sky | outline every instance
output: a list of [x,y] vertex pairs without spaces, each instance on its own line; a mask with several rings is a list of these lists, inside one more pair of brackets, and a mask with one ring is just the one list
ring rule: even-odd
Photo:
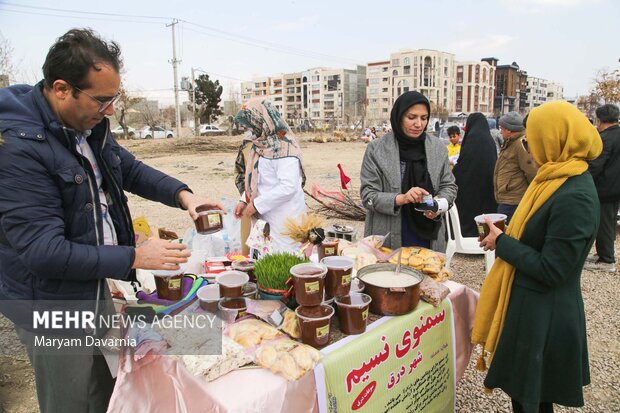
[[[164,104],[173,104],[173,48],[171,24],[176,18],[176,47],[179,79],[190,76],[193,67],[197,76],[205,72],[224,86],[223,100],[234,99],[240,83],[253,77],[300,71],[315,67],[354,68],[356,64],[388,60],[391,53],[404,49],[432,49],[453,53],[457,61],[479,60],[485,57],[497,57],[500,65],[515,62],[530,75],[563,84],[566,98],[587,93],[598,70],[620,70],[620,31],[618,27],[620,4],[619,0],[526,0],[462,1],[452,0],[379,2],[375,1],[338,2],[333,0],[233,1],[179,1],[109,0],[105,2],[63,1],[0,1],[0,33],[13,49],[11,59],[18,68],[16,80],[23,83],[34,83],[42,78],[41,67],[49,48],[57,38],[73,27],[91,27],[104,38],[117,41],[121,46],[124,62],[123,80],[129,91],[158,99]],[[180,101],[188,100],[185,92],[181,92]]]

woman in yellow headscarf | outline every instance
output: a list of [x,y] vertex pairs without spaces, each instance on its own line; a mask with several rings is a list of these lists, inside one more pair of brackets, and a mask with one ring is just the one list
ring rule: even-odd
[[472,343],[483,345],[484,351],[478,365],[479,370],[490,366],[484,385],[489,389],[500,388],[511,397],[514,412],[553,412],[553,403],[569,406],[583,406],[582,387],[590,383],[584,309],[580,285],[580,276],[586,258],[596,236],[599,218],[599,203],[595,187],[586,161],[597,158],[602,149],[601,137],[584,115],[566,101],[548,102],[532,110],[526,120],[526,134],[530,153],[540,168],[518,207],[505,234],[488,221],[492,233],[480,242],[484,249],[495,249],[497,260],[482,286],[472,334]]

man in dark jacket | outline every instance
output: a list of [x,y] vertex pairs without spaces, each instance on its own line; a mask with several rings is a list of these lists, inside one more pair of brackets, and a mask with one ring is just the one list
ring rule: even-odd
[[620,111],[617,105],[606,104],[596,109],[597,125],[603,144],[603,151],[598,158],[590,162],[589,170],[594,179],[600,202],[600,224],[595,245],[597,256],[590,256],[584,267],[588,269],[612,272],[616,272],[614,245],[616,234],[616,227],[617,215],[620,202],[620,153],[620,127],[618,123]]
[[[50,49],[43,66],[44,80],[34,86],[16,85],[0,90],[0,134],[5,138],[0,148],[0,299],[2,312],[15,319],[13,308],[20,302],[62,301],[62,307],[71,300],[82,300],[91,303],[95,314],[102,314],[104,305],[110,301],[105,278],[134,281],[136,268],[175,270],[191,255],[184,245],[155,239],[136,246],[134,234],[125,191],[174,207],[187,209],[191,217],[196,217],[196,206],[203,204],[222,209],[222,205],[194,195],[185,184],[138,161],[112,138],[107,117],[114,113],[114,104],[119,97],[121,60],[119,45],[102,40],[90,30],[73,29],[61,36]],[[114,382],[101,353],[58,355],[37,349],[37,333],[16,322],[16,330],[26,347],[34,369],[41,412],[80,411],[106,411]]]

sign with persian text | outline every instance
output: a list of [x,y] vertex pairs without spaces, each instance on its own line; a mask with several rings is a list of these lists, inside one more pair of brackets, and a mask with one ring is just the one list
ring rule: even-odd
[[438,413],[454,411],[455,391],[455,360],[453,340],[453,324],[450,300],[444,300],[438,309],[421,301],[414,312],[401,316],[381,318],[365,334],[349,337],[323,351],[322,368],[317,377],[317,387],[323,387],[319,379],[324,376],[324,390],[318,393],[327,400],[319,402],[321,412],[429,412]]

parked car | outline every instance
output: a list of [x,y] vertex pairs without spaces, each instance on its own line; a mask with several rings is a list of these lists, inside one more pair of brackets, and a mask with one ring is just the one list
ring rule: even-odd
[[[119,138],[117,137],[121,137],[124,135],[124,131],[122,127],[120,125],[115,128],[111,129],[111,133],[112,133],[114,137]],[[135,129],[131,127],[128,127],[127,133],[129,138],[134,138],[135,136]]]
[[206,124],[204,124],[200,126],[200,131],[199,129],[200,136],[218,136],[225,135],[226,132],[223,130],[214,125]]
[[175,136],[173,131],[159,126],[152,127],[146,126],[138,132],[138,137],[141,139],[159,139],[174,138]]

